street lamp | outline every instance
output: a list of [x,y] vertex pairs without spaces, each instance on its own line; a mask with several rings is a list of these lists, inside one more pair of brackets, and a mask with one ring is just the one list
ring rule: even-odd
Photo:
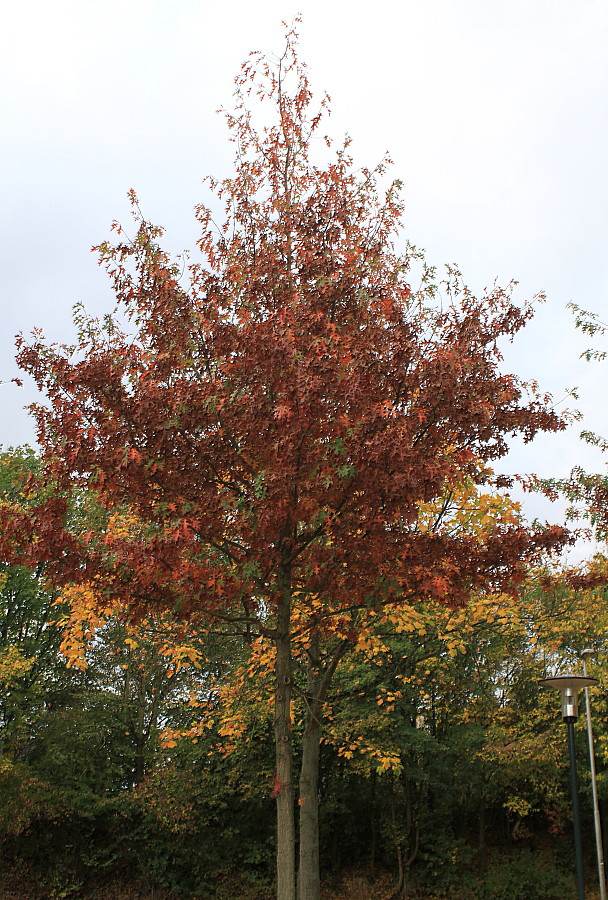
[[[596,844],[596,850],[598,866],[598,875],[600,891],[600,900],[606,900],[606,886],[603,851],[601,823],[599,811],[593,735],[589,691],[586,685],[585,690],[586,713],[592,790]],[[584,676],[587,677],[587,671],[586,658],[594,655],[594,650],[586,649],[581,652]]]
[[575,753],[574,732],[574,723],[578,717],[578,693],[580,689],[598,683],[597,679],[567,674],[539,681],[540,685],[554,688],[560,691],[563,721],[567,724],[568,734],[573,820],[575,845],[577,886],[579,900],[585,900],[580,811]]

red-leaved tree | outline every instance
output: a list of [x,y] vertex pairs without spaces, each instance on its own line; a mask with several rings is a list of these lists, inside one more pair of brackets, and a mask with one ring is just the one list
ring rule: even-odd
[[[291,709],[295,691],[306,700],[307,717],[300,782],[300,900],[318,900],[317,771],[323,702],[334,670],[367,622],[367,613],[429,596],[456,605],[473,590],[516,584],[529,561],[566,540],[561,528],[532,531],[514,523],[483,537],[420,521],[420,505],[440,500],[465,479],[487,483],[493,479],[486,465],[506,454],[508,435],[532,436],[565,427],[546,401],[502,370],[497,341],[513,337],[532,313],[513,304],[508,290],[495,289],[476,299],[453,274],[438,292],[425,269],[419,290],[411,288],[413,253],[395,249],[402,215],[398,182],[380,191],[385,168],[356,170],[347,151],[317,137],[325,103],[312,114],[309,85],[290,30],[284,56],[274,64],[255,54],[237,79],[236,108],[227,118],[236,151],[235,176],[213,186],[226,205],[226,224],[216,229],[208,209],[199,206],[201,262],[173,262],[158,244],[162,232],[144,220],[132,195],[139,231],[130,241],[117,225],[118,242],[96,248],[110,275],[121,316],[93,322],[78,314],[78,340],[74,347],[48,346],[40,335],[19,342],[19,364],[35,378],[49,402],[35,410],[47,481],[57,492],[33,511],[2,510],[4,525],[21,560],[44,559],[56,583],[87,583],[131,619],[170,610],[184,625],[266,636],[274,645],[278,899],[294,900],[296,890]],[[66,498],[82,485],[93,491],[102,510],[126,509],[141,524],[122,535],[100,525],[92,532],[70,526]],[[305,682],[295,684],[292,645],[296,620],[299,646],[306,645],[309,663]],[[274,114],[269,126],[255,127],[251,102],[257,117],[268,107]],[[324,162],[316,165],[311,150],[316,145]]]

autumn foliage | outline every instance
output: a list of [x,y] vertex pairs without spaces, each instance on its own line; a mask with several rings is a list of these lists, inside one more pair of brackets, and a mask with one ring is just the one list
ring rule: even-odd
[[[386,167],[358,172],[344,148],[322,169],[309,160],[309,144],[319,125],[320,114],[308,118],[311,95],[291,45],[276,71],[260,59],[243,67],[237,113],[227,117],[238,152],[237,175],[216,187],[229,212],[225,226],[216,233],[208,209],[199,206],[203,263],[190,263],[184,272],[157,246],[161,231],[140,219],[135,239],[99,247],[100,260],[108,269],[120,308],[136,329],[124,333],[111,318],[100,324],[80,318],[79,343],[71,348],[48,347],[41,337],[20,341],[19,361],[48,396],[51,405],[34,409],[54,495],[32,520],[38,537],[32,555],[53,555],[62,540],[58,574],[65,580],[94,572],[104,576],[103,590],[122,597],[132,612],[154,605],[176,607],[183,617],[241,611],[247,616],[278,593],[278,570],[288,563],[292,584],[312,595],[327,594],[330,611],[371,601],[423,593],[455,601],[477,582],[514,576],[511,564],[533,546],[549,545],[560,536],[554,531],[533,537],[515,527],[484,543],[461,533],[455,541],[432,527],[419,529],[419,504],[444,495],[467,477],[492,481],[481,465],[504,456],[508,434],[560,429],[564,424],[540,397],[524,398],[525,389],[515,376],[501,374],[498,340],[513,337],[533,312],[513,305],[508,290],[497,289],[477,300],[456,278],[445,283],[441,300],[430,285],[415,291],[410,287],[410,258],[394,249],[403,210],[396,182],[380,197],[377,184]],[[77,484],[92,488],[109,510],[126,503],[143,523],[137,537],[81,533],[76,541],[59,527],[66,504],[59,499]],[[277,108],[278,122],[257,134],[244,101],[251,91]],[[285,79],[296,78],[293,96],[286,92]]]
[[[291,713],[292,689],[306,695],[311,726],[320,728],[321,708],[335,670],[369,624],[368,613],[426,600],[456,606],[477,590],[511,590],[523,577],[528,564],[567,539],[560,527],[531,530],[516,517],[480,529],[459,527],[453,499],[463,485],[493,493],[506,483],[489,469],[506,453],[509,435],[532,436],[565,427],[546,399],[501,368],[500,342],[511,339],[532,315],[532,306],[517,307],[508,289],[495,288],[475,298],[454,271],[439,285],[413,249],[400,250],[403,209],[397,181],[384,188],[388,160],[373,170],[355,168],[346,143],[336,149],[320,130],[327,103],[315,110],[306,72],[296,58],[294,33],[289,32],[285,54],[276,64],[254,54],[237,80],[236,109],[226,117],[236,152],[235,176],[209,185],[225,205],[226,221],[217,229],[209,208],[198,206],[200,260],[172,260],[161,248],[162,231],[143,219],[134,194],[135,237],[116,224],[117,241],[96,248],[116,295],[117,313],[98,323],[77,312],[78,339],[72,347],[49,346],[39,334],[19,341],[19,361],[48,399],[34,410],[50,496],[32,510],[3,505],[4,549],[25,562],[45,561],[51,578],[103,608],[111,602],[126,622],[170,615],[186,628],[203,627],[271,642],[273,649],[280,900],[294,897]],[[69,506],[75,490],[91,491],[99,511],[93,528]],[[293,661],[293,640],[309,654],[299,684]],[[301,782],[301,807],[308,810],[310,783]],[[270,113],[269,125],[256,127],[257,110]],[[118,513],[129,518],[128,530],[114,527]],[[315,898],[314,876],[301,899]],[[316,865],[314,855],[301,861],[301,872]]]

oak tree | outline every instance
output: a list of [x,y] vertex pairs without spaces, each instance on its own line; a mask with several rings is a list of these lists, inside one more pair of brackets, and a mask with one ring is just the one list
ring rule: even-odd
[[[518,308],[509,289],[495,288],[476,298],[453,270],[440,287],[413,249],[398,250],[403,209],[398,181],[383,189],[388,160],[373,170],[355,168],[346,143],[337,148],[319,132],[327,100],[315,111],[305,69],[297,60],[295,34],[289,30],[284,55],[275,62],[254,54],[237,77],[235,111],[226,115],[236,153],[235,175],[211,186],[225,203],[225,222],[217,229],[206,206],[198,207],[201,260],[173,260],[160,246],[162,231],[144,219],[132,194],[138,233],[130,240],[116,224],[117,240],[96,248],[112,282],[119,313],[96,323],[79,312],[77,342],[71,347],[49,346],[40,334],[19,341],[19,364],[37,380],[48,401],[34,409],[47,480],[57,488],[34,512],[1,511],[22,560],[43,559],[57,584],[93,584],[102,604],[111,596],[129,620],[169,611],[187,626],[272,641],[276,773],[278,898],[295,898],[292,702],[295,690],[308,705],[300,784],[300,899],[315,900],[319,895],[316,780],[323,702],[335,670],[365,624],[368,611],[427,597],[454,605],[479,588],[505,589],[519,580],[529,560],[566,539],[559,527],[532,531],[520,523],[508,524],[482,537],[421,520],[421,505],[444,498],[468,478],[495,491],[502,483],[485,466],[506,454],[509,434],[531,440],[536,433],[565,427],[546,399],[501,370],[500,341],[512,338],[532,314],[532,304]],[[122,536],[101,525],[94,531],[66,527],[66,496],[82,485],[94,491],[101,509],[127,509],[141,524]],[[296,684],[291,643],[295,638],[307,648],[305,681]],[[267,108],[271,114],[268,125],[255,125]]]

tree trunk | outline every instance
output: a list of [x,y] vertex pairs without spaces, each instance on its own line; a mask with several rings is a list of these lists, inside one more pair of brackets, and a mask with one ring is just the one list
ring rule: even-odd
[[485,796],[481,796],[479,810],[479,829],[478,852],[478,860],[479,874],[484,876],[487,866],[487,851],[486,828],[486,801]]
[[292,737],[291,720],[292,668],[290,634],[291,607],[289,579],[286,574],[283,581],[277,614],[276,653],[275,718],[275,738],[276,770],[274,791],[277,813],[277,900],[295,900],[295,836],[292,771]]
[[[405,783],[406,807],[406,832],[407,838],[405,850],[404,869],[404,877],[402,893],[404,898],[408,898],[410,885],[410,875],[411,867],[415,860],[418,852],[419,844],[419,830],[417,822],[414,826],[413,815],[412,788],[411,780],[406,778]],[[412,828],[414,831],[414,838],[412,847]]]
[[137,687],[137,718],[135,732],[136,751],[135,756],[134,776],[135,786],[139,785],[143,779],[145,771],[145,749],[146,743],[145,720],[146,704],[145,675],[140,674],[139,681]]
[[134,770],[133,772],[134,786],[137,787],[143,780],[145,772],[145,738],[143,734],[138,734],[136,737],[136,746]]
[[376,797],[377,773],[374,768],[371,778],[371,800],[370,807],[371,811],[370,822],[370,855],[369,862],[370,876],[375,879],[376,869],[377,835],[377,820]]
[[318,812],[318,785],[321,730],[319,692],[319,637],[313,635],[309,651],[306,698],[306,725],[303,737],[301,769],[299,787],[299,832],[300,842],[298,884],[298,900],[320,900],[319,843]]
[[[608,822],[608,802],[599,797],[600,816],[602,823]],[[604,826],[602,829],[603,847],[603,855],[605,860],[608,860],[608,828]]]

